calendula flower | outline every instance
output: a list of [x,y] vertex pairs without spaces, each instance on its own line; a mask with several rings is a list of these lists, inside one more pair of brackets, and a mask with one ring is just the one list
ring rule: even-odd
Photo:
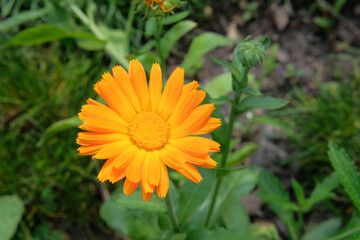
[[165,9],[165,5],[164,0],[145,0],[146,5],[153,7],[154,7],[154,3],[160,3],[161,10],[164,12],[168,12],[174,9],[176,7],[174,6],[170,7],[169,9]]
[[155,189],[160,198],[165,197],[169,187],[169,180],[167,167],[174,169],[187,178],[194,182],[198,183],[203,179],[194,165],[205,168],[214,168],[217,164],[208,154],[212,152],[218,152],[220,145],[215,141],[195,135],[208,133],[218,128],[221,124],[220,119],[210,117],[215,108],[213,104],[198,105],[205,99],[206,92],[198,90],[199,84],[194,81],[183,86],[184,76],[184,70],[178,67],[171,75],[163,91],[162,90],[162,74],[159,64],[153,64],[148,85],[144,69],[138,60],[131,60],[129,67],[129,73],[118,65],[112,69],[113,76],[108,72],[102,75],[102,79],[94,87],[95,91],[104,99],[108,106],[91,99],[82,108],[79,116],[83,123],[79,128],[87,131],[78,133],[77,143],[81,145],[78,149],[80,155],[94,155],[93,157],[99,159],[107,159],[97,178],[102,181],[108,180],[113,183],[125,178],[123,189],[125,194],[131,195],[141,182],[143,201],[149,201]]

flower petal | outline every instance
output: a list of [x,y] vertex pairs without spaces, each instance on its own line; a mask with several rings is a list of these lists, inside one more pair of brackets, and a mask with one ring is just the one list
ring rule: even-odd
[[134,182],[133,182],[127,178],[126,177],[125,182],[123,188],[124,193],[131,196],[133,194],[140,183],[140,181],[136,183]]
[[151,107],[153,111],[157,111],[161,96],[162,86],[162,74],[161,69],[159,64],[156,63],[152,65],[151,74],[150,72],[149,90]]
[[126,167],[134,160],[137,150],[137,149],[134,145],[130,144],[129,146],[123,149],[119,155],[115,158],[113,166],[120,169]]
[[110,143],[103,145],[99,152],[94,156],[94,158],[101,159],[106,159],[115,157],[119,155],[124,148],[128,147],[131,143],[127,140],[120,140],[122,141],[118,141]]
[[133,182],[140,182],[142,178],[143,175],[144,163],[146,155],[146,152],[147,151],[138,149],[133,160],[129,166],[127,167],[126,174],[127,179],[131,180]]
[[106,119],[88,119],[83,121],[83,124],[79,126],[79,128],[85,130],[93,132],[106,133],[122,133],[127,134],[128,130],[128,128],[124,126],[118,124],[110,120]]
[[198,85],[196,81],[192,81],[194,82],[188,84],[184,86],[183,92],[180,98],[178,103],[175,108],[171,116],[169,117],[168,122],[170,125],[172,129],[180,125],[191,113],[204,99],[206,95],[205,91],[200,90],[196,90]]
[[125,69],[120,66],[116,66],[112,68],[112,72],[115,80],[124,94],[130,102],[137,112],[141,112],[142,108],[138,97],[134,89],[130,80],[129,74],[127,73]]
[[165,164],[169,167],[173,169],[177,170],[182,168],[185,162],[186,161],[182,158],[182,154],[177,151],[176,149],[171,146],[167,145],[164,149],[159,152],[159,155],[161,162]]
[[164,118],[165,119],[167,119],[173,111],[182,93],[184,78],[184,69],[178,67],[171,75],[165,87],[160,100],[158,111]]
[[182,169],[177,170],[178,172],[190,180],[196,183],[199,183],[202,179],[201,175],[195,166],[190,163],[186,163]]
[[136,92],[142,106],[143,110],[148,110],[150,106],[149,97],[149,91],[146,79],[146,75],[143,67],[140,62],[136,59],[135,60],[131,60],[129,66],[129,71],[130,79],[134,88],[135,92]]
[[189,136],[190,137],[186,137],[175,139],[171,139],[170,138],[169,143],[174,146],[181,151],[195,156],[207,156],[209,152],[219,152],[220,150],[220,144],[210,139],[201,137]]
[[149,162],[148,171],[148,179],[149,183],[153,185],[158,186],[160,181],[161,175],[161,164],[158,151],[153,151],[153,153]]
[[167,168],[165,164],[161,163],[160,164],[161,173],[160,182],[158,186],[156,186],[156,191],[160,199],[166,197],[169,187],[169,178]]
[[221,126],[221,119],[217,118],[213,118],[211,117],[203,127],[194,133],[193,134],[195,135],[206,134],[211,132],[215,130]]
[[129,121],[132,119],[136,112],[134,108],[128,100],[124,95],[117,83],[115,81],[113,77],[108,72],[104,74],[103,73],[102,80],[97,83],[96,86],[98,88],[99,94],[106,102],[110,107],[112,109],[116,111],[124,120]]
[[203,127],[205,124],[209,119],[211,114],[214,110],[215,108],[213,104],[205,104],[196,108],[182,124],[173,130],[171,134],[173,139],[174,138],[178,138],[193,134]]

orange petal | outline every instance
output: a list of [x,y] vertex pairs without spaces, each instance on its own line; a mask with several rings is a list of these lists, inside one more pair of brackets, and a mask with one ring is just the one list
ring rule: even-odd
[[169,178],[167,168],[165,164],[161,163],[160,164],[161,173],[160,182],[158,186],[156,186],[156,191],[160,199],[166,197],[169,187]]
[[167,119],[173,111],[182,93],[184,78],[184,69],[178,67],[171,75],[165,87],[160,100],[158,111],[164,118],[165,119]]
[[114,159],[110,159],[106,161],[99,172],[98,176],[97,178],[102,182],[103,182],[109,179],[109,176],[111,171],[113,167],[112,162],[113,164]]
[[150,72],[149,90],[151,107],[153,111],[157,111],[161,96],[162,84],[162,75],[160,65],[156,63],[155,62],[152,66],[151,73]]
[[129,66],[129,71],[130,79],[134,88],[135,92],[136,92],[142,106],[143,110],[148,110],[150,106],[149,105],[149,91],[146,79],[146,75],[143,67],[140,62],[136,59],[135,60],[131,60]]
[[[186,87],[190,84],[186,84],[184,88],[183,92],[178,103],[175,108],[172,114],[169,118],[168,122],[170,125],[172,129],[173,129],[182,123],[191,113],[204,99],[206,95],[205,91],[199,90],[195,89],[197,88],[191,89],[190,89]],[[196,84],[197,85],[196,81],[194,81]]]
[[178,172],[190,180],[196,183],[199,183],[202,179],[202,178],[200,174],[196,168],[195,166],[190,163],[186,163],[182,169],[177,170]]
[[149,164],[151,160],[152,156],[152,152],[146,152],[146,155],[144,163],[144,169],[142,181],[142,191],[146,193],[152,192],[150,193],[152,193],[154,189],[154,185],[150,184],[149,181],[149,173],[151,170],[149,168]]
[[134,89],[130,80],[129,74],[127,73],[125,69],[120,66],[116,66],[112,68],[112,72],[115,80],[124,94],[130,102],[137,112],[141,112],[142,108],[138,97]]
[[90,118],[99,119],[107,119],[112,121],[120,125],[127,126],[127,122],[122,119],[117,113],[108,107],[104,105],[103,106],[91,105],[83,105],[81,111],[85,114]]
[[174,169],[177,170],[182,168],[185,162],[185,161],[182,156],[184,156],[180,153],[174,148],[168,145],[163,149],[164,150],[159,151],[159,155],[161,162],[165,164],[169,167]]
[[103,145],[99,152],[94,156],[95,158],[100,159],[105,159],[112,158],[117,156],[126,148],[131,144],[128,140],[120,140],[122,141],[118,141],[110,143]]
[[133,194],[140,183],[140,181],[136,183],[135,183],[131,181],[127,178],[126,177],[125,182],[123,188],[124,193],[131,196]]
[[125,135],[118,133],[107,133],[101,134],[93,132],[79,132],[78,134],[77,143],[82,145],[86,144],[95,145],[100,145],[111,142],[118,141],[122,139],[127,135]]
[[176,139],[171,139],[170,138],[169,143],[174,146],[181,151],[195,156],[205,156],[210,152],[219,152],[220,150],[220,144],[210,139],[201,137],[187,136],[189,137],[185,137]]
[[205,125],[200,129],[194,133],[192,134],[197,135],[209,133],[215,130],[221,126],[221,119],[211,117]]
[[83,121],[83,124],[79,126],[79,128],[85,130],[94,132],[105,133],[122,133],[127,134],[128,130],[128,128],[124,126],[118,124],[110,120],[106,119],[88,119]]
[[124,120],[129,121],[131,120],[136,113],[135,109],[134,108],[122,92],[120,88],[108,71],[107,73],[103,74],[102,80],[101,81],[97,83],[98,91],[99,89],[99,94],[113,110],[115,110]]
[[114,167],[113,167],[110,173],[109,177],[109,181],[112,183],[114,183],[119,181],[123,179],[124,177],[125,179],[126,173],[126,168],[118,169]]
[[123,149],[119,155],[115,158],[114,162],[114,166],[119,169],[127,167],[130,163],[134,160],[137,149],[134,145],[130,144],[127,148]]
[[150,201],[153,193],[154,188],[151,189],[153,190],[146,191],[143,185],[143,182],[141,186],[142,188],[142,193],[143,201],[147,202]]
[[95,154],[101,149],[102,145],[90,145],[88,146],[80,146],[77,150],[79,151],[79,155],[93,155]]
[[203,127],[205,124],[209,119],[211,114],[214,110],[215,108],[213,104],[205,104],[196,108],[182,124],[173,130],[171,134],[173,138],[178,138],[193,134]]
[[142,178],[143,175],[144,163],[146,155],[146,151],[138,149],[136,153],[134,158],[130,165],[127,167],[126,174],[127,179],[131,180],[133,182],[140,182]]
[[150,184],[157,186],[159,185],[161,173],[161,163],[159,158],[159,154],[157,151],[153,151],[153,153],[149,162],[148,171],[148,180]]

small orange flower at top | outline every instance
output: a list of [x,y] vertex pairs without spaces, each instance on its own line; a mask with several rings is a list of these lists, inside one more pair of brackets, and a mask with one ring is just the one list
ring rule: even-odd
[[172,8],[166,10],[164,4],[164,0],[145,0],[146,5],[153,7],[153,4],[156,3],[160,3],[160,6],[163,12],[168,12],[174,9],[175,7],[176,6],[170,7]]
[[220,151],[218,142],[195,135],[206,134],[218,128],[221,124],[221,119],[210,117],[215,108],[213,104],[198,105],[205,99],[206,92],[198,89],[199,85],[195,80],[183,86],[184,78],[184,70],[178,67],[171,75],[163,91],[162,90],[162,74],[159,64],[153,64],[148,85],[145,72],[139,60],[131,60],[129,67],[129,73],[120,66],[116,66],[112,70],[113,76],[108,72],[102,75],[102,80],[97,83],[93,89],[104,99],[108,106],[91,99],[82,108],[79,116],[83,123],[79,128],[87,131],[78,133],[77,143],[81,145],[78,149],[80,155],[92,155],[98,159],[107,159],[98,175],[99,180],[104,181],[108,180],[113,183],[125,178],[123,189],[125,194],[132,195],[141,182],[143,201],[149,201],[155,189],[160,198],[165,197],[169,187],[169,179],[167,167],[174,169],[187,178],[194,182],[198,183],[203,179],[194,165],[205,168],[214,168],[217,163],[210,157],[208,153]]

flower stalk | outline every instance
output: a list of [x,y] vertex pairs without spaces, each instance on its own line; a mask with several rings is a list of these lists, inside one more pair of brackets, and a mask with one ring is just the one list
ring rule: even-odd
[[176,214],[176,212],[173,204],[172,199],[170,195],[170,193],[169,192],[165,198],[165,201],[167,208],[170,221],[173,227],[174,232],[180,232],[180,229],[178,221]]

